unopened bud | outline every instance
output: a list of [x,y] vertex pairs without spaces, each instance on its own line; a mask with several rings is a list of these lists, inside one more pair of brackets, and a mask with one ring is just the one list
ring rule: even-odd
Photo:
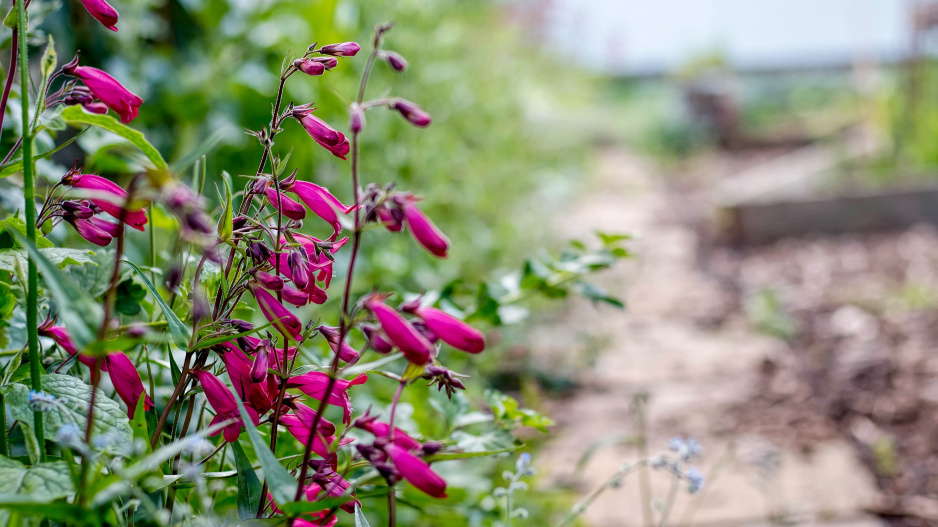
[[382,56],[395,71],[400,72],[405,71],[408,66],[407,61],[399,54],[393,51],[383,51]]
[[419,127],[425,127],[429,125],[432,120],[430,115],[414,103],[403,99],[397,99],[391,103],[390,108],[397,111],[407,120],[412,124]]
[[293,65],[300,71],[311,76],[318,76],[323,74],[326,70],[325,64],[305,58],[301,58],[294,61]]
[[332,44],[321,47],[319,51],[321,54],[328,55],[346,57],[354,56],[359,52],[360,46],[354,42],[345,42],[343,43]]
[[359,133],[364,129],[365,123],[365,116],[364,111],[358,103],[353,103],[350,107],[349,111],[350,115],[350,130],[355,134]]

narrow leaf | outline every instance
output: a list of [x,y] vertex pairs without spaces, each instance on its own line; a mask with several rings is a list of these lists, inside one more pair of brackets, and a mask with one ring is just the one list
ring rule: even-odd
[[159,293],[156,288],[143,272],[134,264],[127,260],[122,261],[132,267],[153,295],[156,301],[160,306],[166,319],[169,330],[173,338],[174,343],[182,350],[186,350],[191,337],[191,333],[186,325],[182,323]]
[[237,506],[240,519],[243,520],[254,518],[260,502],[261,496],[261,484],[240,443],[237,441],[232,444],[237,472],[237,481],[238,495]]
[[238,405],[243,423],[259,461],[271,493],[276,503],[281,504],[287,503],[294,499],[298,485],[296,481],[279,462],[262,439],[239,397],[235,396],[235,400]]

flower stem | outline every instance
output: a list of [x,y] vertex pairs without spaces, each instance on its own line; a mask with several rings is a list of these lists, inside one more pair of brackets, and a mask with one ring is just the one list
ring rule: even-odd
[[[22,38],[18,38],[19,50],[22,130],[23,136],[23,172],[25,207],[26,236],[34,246],[37,238],[35,222],[36,216],[34,175],[32,157],[32,132],[29,126],[29,84],[26,9],[24,0],[17,3],[18,20],[17,29],[22,29]],[[31,384],[32,389],[41,391],[41,369],[38,336],[38,275],[34,259],[30,257],[28,263],[27,296],[26,308]],[[46,461],[46,452],[42,412],[34,411],[34,429],[40,448],[40,461]]]
[[4,121],[7,104],[9,96],[15,77],[17,61],[17,55],[19,50],[18,37],[18,28],[14,28],[12,32],[11,41],[11,54],[10,67],[3,91],[2,98],[0,98],[0,134],[2,134],[2,125]]

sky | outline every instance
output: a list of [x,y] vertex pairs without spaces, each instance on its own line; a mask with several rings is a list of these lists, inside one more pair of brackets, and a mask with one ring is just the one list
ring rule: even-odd
[[579,60],[601,70],[631,74],[667,72],[708,50],[719,49],[739,68],[763,68],[813,66],[836,63],[845,64],[856,58],[884,60],[901,56],[908,44],[909,7],[915,0],[546,0],[546,31],[551,43],[560,50],[575,50]]

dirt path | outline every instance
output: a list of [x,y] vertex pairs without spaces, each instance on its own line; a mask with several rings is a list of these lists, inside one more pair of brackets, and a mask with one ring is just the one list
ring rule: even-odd
[[[601,175],[580,201],[558,215],[564,219],[559,234],[586,239],[594,229],[630,233],[638,237],[633,246],[637,258],[603,277],[603,286],[627,301],[627,312],[593,308],[588,302],[570,309],[563,326],[555,325],[539,333],[545,347],[564,345],[574,327],[578,335],[591,334],[608,343],[594,365],[578,379],[583,387],[572,398],[551,402],[550,413],[559,423],[537,463],[545,476],[542,484],[572,484],[583,495],[600,485],[625,462],[639,459],[635,447],[620,444],[607,447],[595,454],[580,473],[574,473],[578,459],[598,440],[634,435],[635,431],[629,408],[637,394],[648,393],[649,451],[664,451],[671,436],[694,436],[705,446],[705,455],[698,465],[706,476],[715,464],[722,465],[694,516],[695,525],[733,526],[768,525],[770,520],[790,525],[881,526],[861,512],[876,493],[873,482],[845,442],[833,439],[814,446],[810,452],[795,451],[774,438],[736,433],[728,408],[755,393],[760,365],[785,353],[782,343],[753,331],[746,323],[714,325],[714,314],[726,309],[727,296],[719,284],[699,270],[696,264],[697,239],[695,233],[678,220],[680,214],[648,164],[620,150],[604,151],[597,167]],[[601,496],[584,516],[593,527],[620,527],[643,524],[637,478]],[[672,523],[688,525],[694,501],[682,491],[671,514]],[[651,474],[655,498],[663,501],[670,482],[664,473]]]

